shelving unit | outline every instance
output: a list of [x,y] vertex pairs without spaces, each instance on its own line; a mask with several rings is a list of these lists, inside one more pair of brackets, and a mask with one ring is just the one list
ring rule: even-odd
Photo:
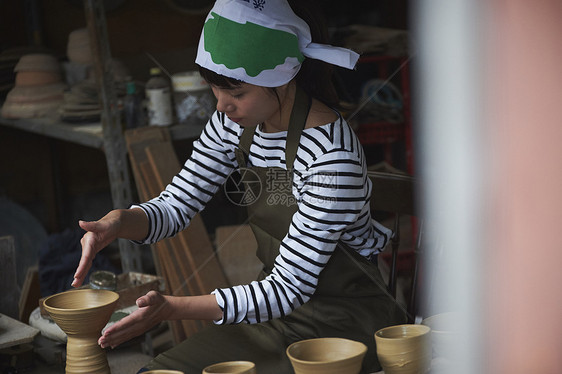
[[[122,130],[121,117],[118,106],[113,76],[103,0],[84,0],[85,16],[89,33],[93,59],[93,65],[101,101],[102,110],[101,123],[83,125],[69,124],[53,118],[15,119],[0,118],[0,125],[57,139],[88,147],[99,149],[103,151],[106,159],[112,198],[113,208],[127,208],[132,202],[132,180],[130,176],[127,155],[127,151]],[[123,272],[143,272],[139,247],[127,240],[119,239],[119,248],[122,267]],[[203,125],[178,125],[170,127],[170,133],[173,140],[197,138],[203,129]]]

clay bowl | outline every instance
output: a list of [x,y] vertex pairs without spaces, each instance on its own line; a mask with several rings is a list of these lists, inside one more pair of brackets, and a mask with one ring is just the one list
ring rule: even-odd
[[430,370],[432,356],[431,341],[431,330],[427,325],[405,324],[383,328],[375,333],[375,338],[377,349],[377,356],[385,374],[421,374],[426,373]]
[[48,54],[39,54],[31,54],[23,55],[19,60],[14,69],[15,72],[26,71],[47,71],[58,72],[62,69],[56,57],[52,55]]
[[21,71],[16,74],[15,82],[16,86],[28,86],[47,85],[62,82],[62,77],[60,72],[50,71]]
[[100,333],[107,323],[113,312],[119,297],[117,293],[105,290],[81,289],[61,293],[51,296],[44,300],[44,305],[46,310],[58,326],[68,335],[86,335],[96,333]]
[[64,91],[67,85],[61,83],[35,86],[16,86],[12,88],[6,96],[6,101],[14,103],[30,103],[52,101],[62,101],[64,96]]
[[110,318],[115,308],[119,295],[113,291],[88,289],[80,289],[61,293],[51,296],[44,300],[45,309],[58,326],[67,334],[66,374],[81,374],[85,373],[110,374],[110,370],[105,352],[97,343],[102,330]]
[[367,347],[362,343],[347,339],[339,338],[319,338],[295,342],[287,348],[286,353],[290,360],[296,374],[339,374],[343,373],[352,374],[356,374],[360,372],[364,356],[367,351]]
[[185,374],[181,371],[173,370],[163,370],[157,369],[159,370],[150,370],[142,373],[145,374]]
[[442,357],[451,358],[454,354],[453,350],[458,343],[459,335],[458,327],[459,319],[460,318],[457,313],[449,312],[434,315],[426,318],[422,321],[422,325],[425,325],[431,328],[431,337],[433,352],[434,357]]
[[211,365],[205,368],[202,373],[205,374],[216,374],[220,373],[225,374],[256,374],[255,363],[248,361],[229,361]]

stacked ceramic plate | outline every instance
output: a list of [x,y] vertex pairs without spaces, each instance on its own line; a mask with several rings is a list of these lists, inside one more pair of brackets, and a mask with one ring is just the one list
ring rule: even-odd
[[1,113],[5,118],[23,118],[42,117],[54,115],[61,104],[63,100],[63,95],[66,85],[62,80],[61,69],[59,62],[52,54],[26,54],[20,58],[14,69],[16,73],[15,82],[15,87],[10,90],[7,95]]
[[101,108],[99,102],[99,97],[97,87],[95,83],[87,80],[74,84],[64,95],[64,101],[59,110],[60,119],[63,121],[73,123],[86,123],[97,122],[100,120],[101,112]]

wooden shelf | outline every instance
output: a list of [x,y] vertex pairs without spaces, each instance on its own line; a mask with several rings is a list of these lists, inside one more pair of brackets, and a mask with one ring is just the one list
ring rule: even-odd
[[[0,125],[49,137],[89,147],[104,150],[104,144],[102,128],[102,123],[74,124],[62,122],[57,119],[51,118],[11,119],[0,117]],[[169,127],[172,140],[180,140],[196,138],[201,134],[204,124],[185,125],[174,125]]]

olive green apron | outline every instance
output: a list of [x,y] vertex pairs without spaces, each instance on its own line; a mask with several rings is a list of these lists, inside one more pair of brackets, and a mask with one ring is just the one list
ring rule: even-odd
[[[164,368],[182,370],[186,373],[200,373],[204,367],[217,362],[237,360],[255,361],[258,374],[276,373],[294,373],[285,352],[286,347],[296,341],[319,337],[341,337],[363,342],[368,348],[363,365],[363,374],[380,370],[376,354],[374,334],[379,328],[406,322],[403,311],[388,294],[377,266],[356,253],[338,245],[320,276],[316,291],[309,301],[286,316],[257,324],[243,324],[220,326],[210,326],[154,359],[146,368]],[[258,244],[257,255],[264,265],[263,278],[273,270],[275,258],[279,255],[280,243],[287,233],[293,216],[298,209],[291,191],[292,183],[279,183],[273,188],[268,183],[273,175],[286,174],[282,181],[292,181],[291,171],[310,105],[310,98],[298,89],[286,141],[286,169],[249,167],[252,172],[241,173],[245,187],[254,188],[253,195],[256,199],[248,208],[249,220]],[[240,168],[245,168],[255,128],[244,128],[236,155]]]

